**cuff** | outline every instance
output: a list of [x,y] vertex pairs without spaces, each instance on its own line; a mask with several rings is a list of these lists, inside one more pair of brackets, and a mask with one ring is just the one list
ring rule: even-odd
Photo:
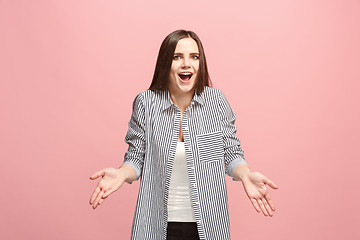
[[[133,167],[134,171],[135,169],[136,175],[136,179],[134,181],[138,180],[140,176],[141,172],[134,163],[127,161],[122,164],[124,165],[128,165],[132,167]],[[128,184],[132,184],[132,182],[127,182]]]
[[[237,166],[245,164],[248,165],[246,161],[244,161],[246,160],[242,158],[238,158],[233,160],[229,163],[228,168],[228,170],[229,176],[233,177],[233,172]],[[233,181],[237,181],[233,178],[232,177]]]

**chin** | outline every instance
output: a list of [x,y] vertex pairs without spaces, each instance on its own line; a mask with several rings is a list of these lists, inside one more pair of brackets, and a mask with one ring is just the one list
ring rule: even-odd
[[183,92],[187,92],[185,93],[193,91],[195,89],[195,85],[191,85],[193,86],[180,86],[178,87],[179,91]]
[[195,83],[191,83],[185,84],[179,80],[172,84],[171,83],[171,87],[169,84],[169,90],[172,91],[180,93],[188,93],[194,90],[195,88]]

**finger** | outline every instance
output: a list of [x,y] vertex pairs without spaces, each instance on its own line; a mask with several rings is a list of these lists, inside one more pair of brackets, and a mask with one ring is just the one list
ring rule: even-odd
[[97,206],[96,204],[95,208],[101,204],[104,200],[105,199],[101,197],[97,203]]
[[95,199],[99,193],[101,191],[99,186],[97,186],[91,197],[90,202],[89,200],[90,205],[92,205]]
[[273,182],[271,180],[267,178],[265,178],[265,183],[270,186],[270,187],[274,189],[278,189],[278,186]]
[[110,188],[103,194],[102,198],[104,199],[107,198],[110,194],[114,192],[114,190]]
[[90,178],[92,180],[93,180],[99,177],[100,176],[104,176],[105,172],[102,170],[99,171],[93,174]]
[[254,199],[250,199],[253,205],[257,212],[261,212],[261,210],[256,200]]
[[260,200],[262,199],[258,199],[257,201],[260,206],[262,211],[265,216],[268,216],[267,210],[266,210],[264,205],[262,201]]
[[261,199],[266,209],[268,214],[269,214],[270,217],[272,217],[273,213],[268,203],[265,198],[263,198]]
[[96,208],[99,202],[102,197],[103,193],[103,191],[100,191],[95,200],[93,206],[94,210]]
[[269,194],[268,194],[265,196],[266,200],[270,206],[273,211],[275,211],[275,206],[272,200],[273,199],[271,199]]

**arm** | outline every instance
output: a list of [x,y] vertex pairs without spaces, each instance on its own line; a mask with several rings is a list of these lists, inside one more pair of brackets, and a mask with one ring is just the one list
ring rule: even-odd
[[[125,138],[125,142],[129,145],[128,149],[124,156],[124,160],[123,165],[118,169],[123,169],[125,166],[127,178],[126,182],[130,184],[135,180],[138,180],[141,174],[143,166],[145,155],[145,109],[143,101],[143,97],[141,93],[136,96],[133,102],[132,116],[128,124],[129,128]],[[135,177],[133,176],[135,171]]]
[[236,181],[241,181],[246,193],[258,213],[262,211],[265,216],[272,216],[275,209],[275,207],[268,193],[266,186],[266,184],[274,189],[279,188],[272,181],[260,173],[251,171],[243,156],[243,151],[240,147],[240,141],[236,136],[236,128],[235,121],[236,117],[224,95],[220,91],[220,106],[222,114],[223,128],[224,152],[224,156],[226,171],[226,173]]
[[119,168],[105,168],[93,174],[89,179],[94,180],[100,177],[101,178],[89,201],[90,205],[93,205],[93,210],[99,205],[112,193],[118,190],[124,182],[131,183],[139,178],[141,174],[145,155],[145,145],[144,118],[145,116],[144,111],[144,107],[141,94],[138,94],[133,103],[133,110],[131,118],[129,122],[129,129],[125,138],[125,142],[129,144],[128,150],[125,154],[123,165]]
[[237,128],[235,124],[236,116],[229,104],[223,93],[219,90],[219,102],[220,110],[222,125],[222,130],[224,149],[224,161],[226,174],[233,178],[233,180],[238,181],[241,176],[238,176],[240,173],[236,173],[234,176],[235,170],[241,165],[241,174],[243,174],[248,164],[245,160],[244,156],[243,151],[240,146],[240,141],[236,135]]

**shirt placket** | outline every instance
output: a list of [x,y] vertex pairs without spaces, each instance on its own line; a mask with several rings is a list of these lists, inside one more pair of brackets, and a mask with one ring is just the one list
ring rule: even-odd
[[[194,160],[192,156],[193,155],[188,152],[191,151],[190,145],[189,145],[191,141],[190,136],[189,127],[188,122],[189,124],[189,117],[190,113],[193,109],[192,110],[194,104],[193,100],[190,105],[186,110],[183,115],[182,122],[182,128],[185,145],[186,154],[188,161],[187,160],[188,166],[188,171],[190,170],[192,172],[188,172],[189,175],[194,177],[190,178],[191,193],[193,196],[195,206],[194,207],[195,212],[196,212],[200,213],[201,209],[200,208],[200,203],[197,185],[196,178],[195,165]],[[202,228],[201,213],[198,217],[195,213],[195,218],[198,225]]]
[[[181,113],[180,109],[174,104],[172,102],[172,107],[175,114],[174,119],[174,134],[171,140],[173,145],[176,146],[178,141],[179,133],[180,129]],[[167,219],[164,219],[164,230],[163,240],[166,240],[166,237]],[[169,189],[167,189],[165,190],[165,194],[166,200],[164,206],[167,206],[168,201]],[[172,161],[171,159],[172,164],[173,164],[176,148],[177,147],[172,148],[174,149],[171,155],[172,155]],[[166,185],[170,185],[171,176],[168,175],[166,181],[167,181]],[[167,212],[167,207],[163,210],[166,212]]]

